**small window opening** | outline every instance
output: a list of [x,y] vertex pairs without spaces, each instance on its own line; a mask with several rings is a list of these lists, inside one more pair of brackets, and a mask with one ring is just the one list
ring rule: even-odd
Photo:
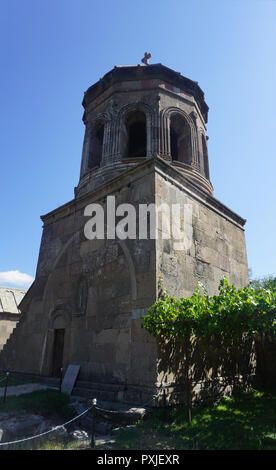
[[146,117],[144,113],[140,111],[134,111],[129,114],[126,120],[126,127],[128,138],[127,154],[127,158],[135,158],[146,157],[147,151],[147,142],[146,121]]
[[209,169],[208,153],[206,141],[204,136],[202,134],[202,141],[203,157],[204,173],[206,178],[210,180]]
[[190,127],[187,122],[185,118],[178,114],[176,114],[171,117],[170,126],[170,136],[171,152],[172,160],[179,161],[183,163],[191,163],[192,159],[191,142],[191,136]]
[[89,169],[99,166],[101,161],[103,148],[104,130],[104,123],[100,123],[95,126],[95,127],[93,134],[92,133],[91,150],[89,158],[89,163],[88,165]]

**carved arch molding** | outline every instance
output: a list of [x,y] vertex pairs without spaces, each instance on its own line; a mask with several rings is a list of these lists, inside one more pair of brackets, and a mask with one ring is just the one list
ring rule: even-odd
[[[149,102],[137,101],[126,104],[119,109],[111,104],[105,113],[101,113],[92,121],[87,122],[87,127],[90,142],[89,149],[90,154],[96,130],[100,124],[104,125],[104,129],[102,147],[102,154],[100,166],[104,166],[108,163],[119,161],[125,156],[124,153],[126,134],[125,122],[128,114],[134,111],[140,111],[144,113],[146,118],[147,146],[146,157],[158,154],[167,160],[171,161],[170,124],[171,116],[177,115],[181,116],[185,121],[190,131],[190,141],[192,158],[190,164],[196,168],[200,167],[198,133],[193,110],[190,114],[177,107],[171,106],[160,111],[157,105],[158,102],[157,97],[153,97]],[[88,165],[89,156],[85,160]]]

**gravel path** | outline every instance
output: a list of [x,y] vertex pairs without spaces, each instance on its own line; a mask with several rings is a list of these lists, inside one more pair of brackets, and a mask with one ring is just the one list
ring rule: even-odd
[[[56,389],[56,387],[49,387],[51,386],[35,383],[31,383],[29,384],[14,386],[8,386],[7,392],[7,396],[16,396],[24,394],[31,393],[35,391],[49,389]],[[0,396],[1,398],[4,394],[4,387],[0,387]]]

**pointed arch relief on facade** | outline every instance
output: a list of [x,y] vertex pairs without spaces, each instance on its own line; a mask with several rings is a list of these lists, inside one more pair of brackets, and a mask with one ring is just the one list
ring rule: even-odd
[[[61,247],[60,251],[57,256],[55,261],[52,266],[51,272],[49,274],[47,282],[44,290],[43,299],[43,304],[47,300],[47,295],[51,286],[52,276],[61,258],[64,254],[69,248],[72,243],[78,244],[80,241],[80,231],[78,231],[69,239],[65,245]],[[131,254],[126,244],[123,240],[117,240],[121,247],[125,255],[128,265],[130,275],[131,285],[131,297],[134,301],[137,297],[137,287],[135,269]],[[85,287],[81,282],[79,287],[83,293],[87,291],[88,296],[88,283]],[[82,275],[80,279],[84,280],[84,275]],[[87,282],[86,280],[82,282]],[[83,304],[83,300],[81,303]]]
[[86,313],[88,297],[88,281],[86,276],[82,275],[81,275],[77,283],[76,290],[74,298],[74,307],[73,316],[78,315],[76,316],[85,315]]

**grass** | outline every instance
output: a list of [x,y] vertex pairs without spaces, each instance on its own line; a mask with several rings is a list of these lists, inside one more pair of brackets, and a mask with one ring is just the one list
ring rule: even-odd
[[[112,442],[103,444],[96,443],[96,450],[136,449],[149,450],[161,449],[167,450],[276,450],[276,393],[268,393],[257,391],[225,399],[212,406],[194,408],[192,423],[187,424],[187,412],[186,408],[156,409],[139,421],[136,425],[119,429],[112,432]],[[55,415],[64,420],[70,419],[74,413],[70,406],[70,398],[53,390],[44,390],[16,397],[8,397],[6,404],[0,403],[0,412],[17,412],[22,411],[39,413],[45,416]],[[51,450],[75,450],[89,447],[89,441],[77,441],[70,438],[57,437],[51,440],[47,438],[40,442],[34,441],[30,444],[32,449]]]
[[270,394],[255,391],[235,398],[224,399],[214,406],[194,409],[192,423],[187,424],[187,410],[182,408],[166,410],[156,410],[150,415],[141,421],[134,427],[122,429],[114,433],[115,443],[97,447],[99,449],[147,449],[224,450],[276,450],[276,394]]
[[85,441],[78,441],[74,439],[70,436],[66,438],[57,437],[53,436],[51,440],[45,437],[43,437],[33,440],[15,444],[2,448],[5,450],[52,450],[78,450],[89,449],[90,444],[89,440]]
[[[0,418],[2,413],[9,413],[14,416],[24,413],[31,414],[38,414],[50,419],[56,425],[62,424],[72,418],[76,415],[75,411],[70,405],[71,401],[69,396],[58,391],[54,390],[41,390],[17,396],[7,396],[5,404],[0,397]],[[6,447],[0,447],[0,449],[11,450],[61,450],[59,449],[69,450],[80,449],[83,444],[74,440],[71,436],[62,437],[54,433],[48,435],[34,440],[26,441],[10,445]]]
[[2,396],[0,399],[0,413],[6,413],[27,412],[40,414],[46,417],[55,415],[60,418],[69,419],[74,416],[74,412],[70,406],[70,397],[55,390],[41,390],[17,396],[8,396],[4,404]]
[[89,440],[83,441],[72,440],[72,438],[65,438],[61,439],[58,439],[54,441],[50,441],[46,440],[46,441],[34,446],[31,450],[76,450],[89,449],[90,447],[90,442]]
[[[12,386],[25,385],[31,383],[35,383],[35,380],[30,378],[28,379],[24,378],[18,378],[9,376],[8,381],[8,387]],[[0,382],[0,387],[5,387],[6,381],[7,380],[2,380],[4,381]],[[3,374],[1,375],[0,376],[0,380],[1,380],[6,376]]]

